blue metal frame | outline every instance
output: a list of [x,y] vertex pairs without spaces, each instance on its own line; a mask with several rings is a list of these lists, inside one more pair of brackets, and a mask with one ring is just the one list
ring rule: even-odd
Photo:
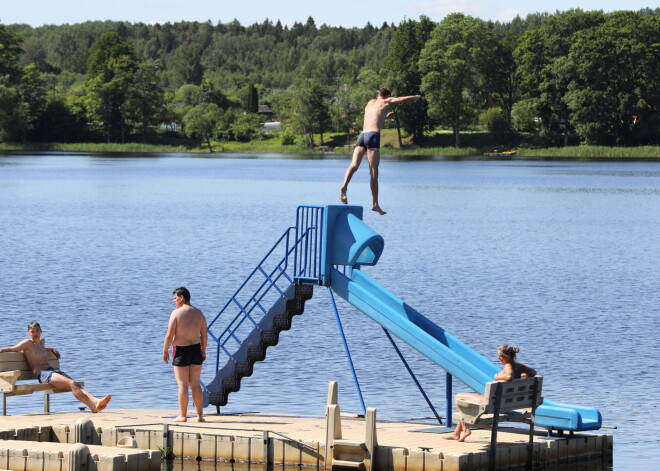
[[383,330],[406,368],[418,388],[435,416],[440,424],[442,424],[442,420],[425,392],[423,388],[417,379],[414,373],[408,364],[400,350],[397,346],[389,332],[383,326]]
[[318,206],[299,206],[297,211],[296,222],[296,249],[294,252],[294,277],[298,280],[303,283],[307,282],[320,285],[322,284],[321,262],[324,228],[324,207]]
[[353,376],[354,381],[363,411],[366,418],[366,408],[361,390],[352,359],[348,345],[345,336],[340,318],[333,295],[332,291],[328,286],[328,291],[334,311],[339,330],[347,357],[348,362]]

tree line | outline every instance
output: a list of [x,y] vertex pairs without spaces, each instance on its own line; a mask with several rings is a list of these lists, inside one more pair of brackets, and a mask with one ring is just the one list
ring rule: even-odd
[[269,20],[246,27],[238,23],[184,22],[156,24],[99,21],[70,25],[32,27],[20,24],[0,25],[0,141],[40,142],[127,141],[156,142],[164,137],[191,136],[208,143],[219,140],[255,140],[263,134],[258,105],[268,105],[283,124],[282,142],[315,145],[314,137],[326,133],[349,133],[360,128],[364,104],[384,85],[396,95],[424,94],[425,100],[398,108],[394,124],[400,133],[419,146],[440,126],[452,131],[454,145],[461,145],[461,132],[480,124],[503,143],[523,132],[540,146],[565,145],[575,142],[599,145],[658,145],[660,130],[660,9],[606,13],[576,9],[552,14],[538,13],[506,22],[491,22],[455,12],[437,23],[424,16],[394,24],[356,28],[317,26],[312,18],[289,27]]

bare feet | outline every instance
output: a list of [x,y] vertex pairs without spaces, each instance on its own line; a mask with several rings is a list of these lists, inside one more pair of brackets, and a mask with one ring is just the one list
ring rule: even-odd
[[372,211],[374,211],[380,214],[380,215],[384,215],[388,213],[384,211],[378,206],[380,205],[377,204],[373,206],[372,207]]
[[471,431],[470,431],[469,427],[465,427],[461,435],[458,439],[459,442],[464,442],[467,437],[471,435]]
[[200,422],[206,422],[206,420],[202,417],[198,417],[197,421]]
[[459,439],[459,435],[452,433],[452,434],[445,436],[441,437],[444,439],[453,440],[457,440]]
[[174,419],[174,422],[187,422],[187,417],[183,416],[179,416]]
[[340,190],[340,200],[343,204],[347,204],[348,203],[347,198],[346,191],[344,190]]
[[99,412],[106,408],[107,404],[109,403],[111,399],[111,395],[106,395],[105,397],[100,400],[95,404],[94,409],[92,412],[95,413]]

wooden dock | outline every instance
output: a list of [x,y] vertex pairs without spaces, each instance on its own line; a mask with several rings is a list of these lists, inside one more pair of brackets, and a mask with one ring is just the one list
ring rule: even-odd
[[[0,469],[10,469],[8,454],[1,451],[8,448],[12,441],[21,440],[19,448],[31,445],[35,451],[46,445],[72,444],[74,424],[82,419],[92,419],[95,432],[91,447],[115,447],[118,442],[135,444],[137,450],[156,450],[173,453],[177,458],[235,462],[264,463],[325,468],[326,418],[322,416],[308,416],[256,413],[206,416],[207,422],[199,424],[195,421],[179,424],[172,422],[178,412],[171,410],[108,410],[96,414],[80,412],[5,416],[0,423]],[[377,420],[377,443],[373,469],[385,471],[467,471],[488,469],[490,431],[475,429],[466,442],[442,439],[445,428],[437,424]],[[613,447],[612,435],[585,433],[548,438],[543,431],[537,430],[533,445],[532,462],[536,465],[594,459],[611,460]],[[498,432],[497,469],[516,469],[525,467],[528,460],[528,430],[501,427]],[[349,414],[341,416],[342,439],[362,441],[365,435],[365,419]],[[152,463],[141,468],[120,467],[102,469],[151,469]],[[91,454],[102,454],[102,449],[90,449]],[[69,469],[65,467],[44,467],[38,469]],[[29,467],[19,469],[29,471]]]

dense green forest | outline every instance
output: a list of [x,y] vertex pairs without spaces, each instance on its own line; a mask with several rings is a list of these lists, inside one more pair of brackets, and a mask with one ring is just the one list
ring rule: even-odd
[[151,24],[106,21],[54,26],[0,25],[0,142],[111,142],[180,143],[189,138],[207,143],[210,150],[216,141],[254,141],[264,137],[263,122],[268,118],[282,122],[281,144],[323,145],[324,133],[347,134],[360,129],[363,107],[381,86],[389,87],[395,95],[424,94],[424,101],[400,106],[390,124],[399,131],[399,142],[423,147],[438,131],[450,133],[453,145],[460,146],[462,132],[476,128],[488,130],[493,142],[509,143],[524,134],[532,145],[547,146],[582,144],[617,146],[659,145],[660,136],[660,9],[610,12],[577,10],[534,14],[507,22],[488,22],[456,12],[435,23],[425,16],[395,24],[347,28],[317,25],[311,17],[290,27],[267,20],[258,24],[186,22]]

